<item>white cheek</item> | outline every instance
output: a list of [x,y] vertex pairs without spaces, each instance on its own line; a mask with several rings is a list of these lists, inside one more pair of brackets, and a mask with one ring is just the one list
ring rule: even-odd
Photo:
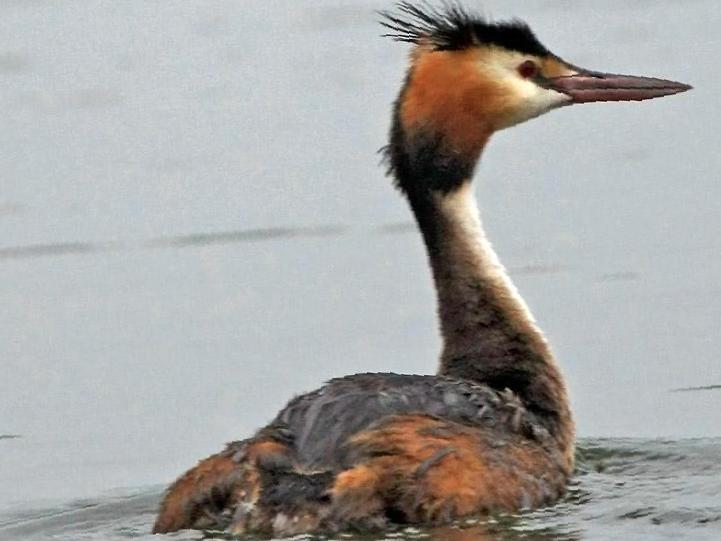
[[541,87],[531,81],[525,80],[518,78],[514,78],[510,80],[513,92],[516,98],[515,103],[517,104],[503,122],[499,129],[507,128],[539,116],[545,113],[562,106],[567,105],[571,102],[571,98],[563,93]]

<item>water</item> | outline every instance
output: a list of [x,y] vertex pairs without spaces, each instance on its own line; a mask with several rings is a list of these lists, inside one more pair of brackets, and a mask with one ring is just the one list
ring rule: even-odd
[[[452,541],[517,540],[521,539],[567,541],[586,539],[700,539],[717,540],[721,525],[721,508],[718,504],[718,491],[721,484],[721,440],[692,440],[680,442],[637,440],[585,440],[580,442],[578,475],[565,500],[554,507],[516,516],[503,515],[481,520],[470,520],[456,526],[430,529],[409,528],[390,532],[372,538],[405,540],[432,539]],[[0,516],[0,532],[6,540],[23,539],[92,540],[159,539],[149,534],[162,492],[160,486],[145,489],[118,491],[53,507],[18,511]],[[220,539],[219,534],[211,532],[184,532],[171,538],[185,540]],[[368,540],[369,536],[342,535],[338,538]],[[302,536],[312,541],[314,537]]]
[[[385,3],[344,1],[146,2],[7,0],[0,2],[0,336],[0,539],[124,539],[146,537],[163,486],[195,461],[264,424],[292,394],[314,388],[331,376],[362,371],[433,372],[438,347],[432,291],[421,245],[404,204],[383,176],[376,152],[386,137],[389,107],[402,78],[405,50],[380,38],[372,11]],[[492,15],[523,15],[553,51],[590,68],[662,76],[695,84],[694,92],[654,102],[573,107],[496,136],[484,157],[477,190],[489,234],[552,343],[568,378],[582,442],[581,474],[568,501],[545,512],[452,530],[399,532],[400,537],[488,539],[720,538],[721,372],[718,324],[721,319],[721,227],[717,36],[721,16],[714,1],[604,2],[603,7],[570,1],[495,1],[482,4]]]

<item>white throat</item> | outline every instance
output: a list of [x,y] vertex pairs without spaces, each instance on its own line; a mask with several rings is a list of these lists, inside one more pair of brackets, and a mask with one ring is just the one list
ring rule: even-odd
[[[483,228],[476,200],[471,183],[467,182],[457,190],[445,195],[436,195],[438,208],[450,234],[445,250],[450,250],[452,258],[456,263],[453,269],[459,275],[455,277],[460,283],[483,284],[492,300],[509,315],[512,323],[523,328],[517,329],[526,333],[530,332],[545,345],[545,338],[538,327],[528,306],[519,293],[487,237]],[[483,310],[482,306],[475,308]]]

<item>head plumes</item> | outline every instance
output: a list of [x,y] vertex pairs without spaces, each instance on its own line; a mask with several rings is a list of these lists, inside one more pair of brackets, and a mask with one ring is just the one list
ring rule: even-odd
[[440,7],[434,7],[426,1],[418,5],[404,1],[397,4],[397,13],[385,11],[381,13],[383,19],[380,23],[391,31],[384,35],[398,41],[420,44],[427,43],[436,50],[443,51],[460,50],[479,45],[494,45],[517,52],[539,56],[545,56],[551,53],[540,42],[526,23],[517,19],[503,22],[490,22],[480,15],[467,10],[455,2],[443,2]]

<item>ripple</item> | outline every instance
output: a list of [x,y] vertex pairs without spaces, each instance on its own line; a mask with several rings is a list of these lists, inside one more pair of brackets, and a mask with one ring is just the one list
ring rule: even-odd
[[102,243],[98,244],[81,242],[70,242],[66,243],[42,244],[0,248],[0,260],[7,259],[21,259],[53,256],[76,255],[81,255],[108,251],[113,249],[117,249],[118,245],[113,243]]
[[709,385],[705,386],[691,387],[684,388],[672,389],[671,392],[688,392],[711,391],[716,391],[721,390],[721,385]]
[[316,238],[338,236],[346,232],[347,228],[335,225],[327,226],[290,228],[272,228],[202,233],[163,237],[147,241],[131,243],[111,242],[66,242],[15,246],[0,248],[0,260],[5,260],[60,256],[73,256],[142,249],[181,248],[268,241],[280,239],[299,238]]
[[[131,493],[110,494],[95,500],[81,500],[53,508],[27,511],[9,516],[0,516],[0,538],[7,541],[24,539],[43,539],[74,540],[79,538],[97,540],[105,539],[150,538],[150,531],[153,518],[162,493],[160,489],[155,488]],[[179,537],[176,539],[198,539],[197,531],[193,537]]]
[[634,272],[629,271],[627,272],[622,272],[610,273],[602,275],[599,279],[600,282],[627,282],[638,281],[641,277],[640,273]]
[[194,234],[160,238],[146,243],[151,247],[179,247],[204,246],[222,244],[230,244],[292,238],[304,238],[325,237],[342,235],[346,230],[344,226],[330,225],[328,226],[289,228],[270,228]]
[[0,248],[0,259],[13,259],[37,257],[52,255],[79,254],[97,251],[94,245],[87,243],[74,243],[43,244],[24,246]]

